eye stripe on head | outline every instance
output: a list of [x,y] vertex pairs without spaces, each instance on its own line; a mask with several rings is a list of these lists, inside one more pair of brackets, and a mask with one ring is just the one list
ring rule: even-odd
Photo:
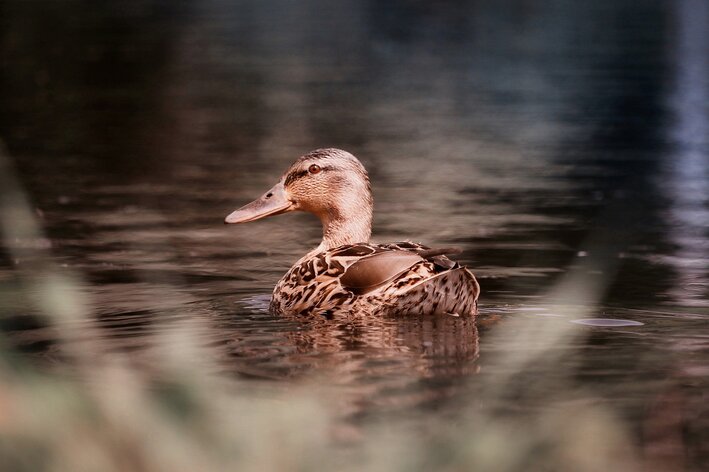
[[[333,169],[333,166],[321,166],[317,164],[312,164],[305,170],[294,171],[288,174],[285,179],[284,184],[286,186],[290,184],[294,181],[298,179],[302,178],[310,174],[316,174]],[[317,167],[317,170],[313,169]]]
[[287,186],[296,180],[303,177],[308,174],[308,170],[303,170],[301,171],[296,171],[289,173],[286,177],[284,184],[284,186]]

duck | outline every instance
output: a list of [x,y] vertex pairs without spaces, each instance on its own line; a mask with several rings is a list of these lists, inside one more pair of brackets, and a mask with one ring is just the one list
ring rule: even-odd
[[430,315],[476,316],[480,287],[473,273],[466,267],[448,258],[452,254],[461,252],[455,248],[434,248],[409,241],[380,244],[371,243],[373,211],[373,200],[369,176],[364,166],[352,153],[336,148],[326,148],[311,151],[297,158],[274,186],[260,197],[230,213],[224,220],[224,224],[240,224],[295,211],[309,212],[317,216],[322,224],[323,234],[320,244],[296,262],[277,283],[272,294],[270,310],[278,314],[296,316],[324,316],[330,318],[342,315],[392,316],[413,315]]

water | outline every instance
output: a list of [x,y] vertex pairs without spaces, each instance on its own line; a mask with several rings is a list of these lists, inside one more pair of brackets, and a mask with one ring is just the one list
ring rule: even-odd
[[[708,460],[709,410],[706,405],[709,347],[706,325],[709,314],[709,10],[702,0],[635,2],[490,2],[431,4],[412,2],[280,2],[133,2],[121,3],[1,1],[0,131],[33,207],[37,210],[55,262],[79,276],[102,352],[128,353],[136,365],[149,370],[161,334],[180,319],[195,322],[194,336],[212,350],[224,377],[288,385],[309,377],[323,379],[341,392],[343,420],[357,424],[405,412],[424,423],[431,417],[451,417],[485,377],[497,374],[496,356],[511,350],[532,356],[534,337],[559,329],[559,347],[571,353],[562,363],[530,367],[530,376],[569,372],[585,397],[612,406],[635,433],[647,460],[674,467],[697,467]],[[222,226],[223,216],[269,189],[293,159],[312,148],[341,146],[359,156],[370,172],[375,200],[374,241],[410,240],[464,249],[458,259],[473,269],[482,286],[479,319],[398,319],[312,320],[286,319],[267,313],[268,293],[290,264],[319,243],[320,229],[312,216],[290,214],[242,226]],[[3,327],[10,345],[54,364],[63,362],[51,328],[33,316],[33,293],[2,297]],[[23,265],[7,247],[0,253],[0,285],[12,289]],[[527,321],[527,336],[511,347],[509,337],[493,335],[499,327]],[[582,326],[571,322],[578,318],[614,319]],[[653,430],[664,418],[671,424],[653,437]],[[657,409],[669,397],[675,409]],[[511,400],[507,408],[534,408]],[[675,411],[692,411],[674,422]]]

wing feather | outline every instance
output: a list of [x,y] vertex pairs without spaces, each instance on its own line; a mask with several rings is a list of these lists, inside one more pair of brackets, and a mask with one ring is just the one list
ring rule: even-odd
[[374,254],[363,258],[350,265],[340,279],[341,285],[357,294],[363,294],[373,290],[393,279],[398,275],[424,259],[415,253],[410,251],[394,250]]

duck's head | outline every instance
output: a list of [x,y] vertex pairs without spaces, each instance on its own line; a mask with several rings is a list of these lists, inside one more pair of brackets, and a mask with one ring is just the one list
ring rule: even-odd
[[356,157],[349,153],[339,149],[330,148],[314,150],[298,158],[283,175],[277,184],[256,200],[234,211],[226,217],[225,223],[244,223],[292,211],[305,211],[318,215],[323,225],[323,241],[318,249],[327,249],[346,244],[368,242],[371,234],[372,211],[373,203],[368,175],[364,167]]

